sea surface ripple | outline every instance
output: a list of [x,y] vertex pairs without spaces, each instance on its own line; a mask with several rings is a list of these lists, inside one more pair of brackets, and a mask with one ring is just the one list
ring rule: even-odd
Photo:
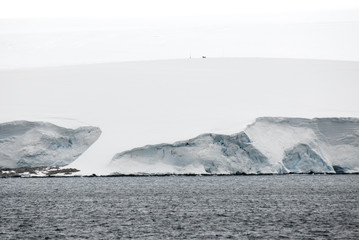
[[66,178],[24,178],[0,179],[0,239],[177,239],[348,239],[359,239],[359,175],[279,175],[277,176],[204,176],[128,177]]

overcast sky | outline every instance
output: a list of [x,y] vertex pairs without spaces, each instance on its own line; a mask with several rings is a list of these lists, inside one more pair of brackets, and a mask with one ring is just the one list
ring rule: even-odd
[[[144,1],[97,1],[1,0],[0,8],[0,121],[23,119],[28,120],[43,120],[65,125],[94,125],[102,127],[103,134],[98,142],[80,159],[86,166],[90,163],[107,162],[117,152],[142,145],[174,141],[192,137],[204,132],[233,133],[241,130],[257,117],[267,116],[314,117],[343,116],[359,117],[358,81],[359,73],[359,1],[302,1],[224,1]],[[304,59],[299,61],[285,59]]]
[[318,11],[359,9],[359,2],[355,0],[254,0],[249,1],[239,0],[137,0],[36,0],[2,0],[0,3],[0,18],[39,18],[90,17],[109,18],[117,17],[153,17],[176,16],[226,15],[233,14],[253,14],[295,12],[305,12]]
[[7,69],[125,61],[196,58],[204,56],[215,58],[222,57],[254,57],[321,59],[359,61],[359,44],[359,1],[304,0],[300,1],[276,0],[232,1],[224,0],[218,1],[158,0],[150,1],[144,0],[118,1],[106,0],[102,1],[74,0],[51,1],[45,0],[14,0],[10,1],[2,0],[0,4],[0,69]]

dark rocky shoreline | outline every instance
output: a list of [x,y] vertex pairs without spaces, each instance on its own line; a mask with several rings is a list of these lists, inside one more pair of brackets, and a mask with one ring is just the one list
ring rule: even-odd
[[166,174],[147,174],[143,173],[135,174],[120,174],[98,175],[94,174],[88,175],[78,175],[79,170],[74,168],[47,167],[22,167],[20,168],[0,168],[0,178],[45,178],[82,177],[159,177],[182,176],[198,176],[202,177],[221,176],[247,176],[270,175],[340,175],[344,174],[359,175],[359,172],[349,173],[339,171],[335,173],[312,172],[304,173],[292,173],[294,172],[277,174],[273,173],[261,173],[255,174],[238,172],[233,174],[175,174],[168,173]]
[[74,176],[71,174],[78,172],[79,172],[79,170],[72,168],[49,167],[22,167],[20,168],[1,168],[0,171],[0,178],[14,178],[23,177],[21,178],[28,177],[55,177],[53,176],[59,177],[56,175],[61,174],[70,176]]

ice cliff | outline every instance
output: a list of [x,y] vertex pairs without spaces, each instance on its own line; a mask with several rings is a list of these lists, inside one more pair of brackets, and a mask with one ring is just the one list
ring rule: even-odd
[[242,132],[233,135],[205,134],[189,140],[168,144],[151,145],[116,154],[108,166],[116,173],[125,174],[162,174],[166,173],[187,174],[191,173],[202,174],[233,174],[246,173],[252,174],[275,173],[342,173],[359,172],[359,119],[351,118],[317,118],[316,119],[266,117],[259,118]]
[[[191,139],[170,144],[150,145],[115,154],[109,165],[111,172],[121,174],[244,174],[319,173],[348,173],[359,172],[359,119],[353,118],[316,118],[312,119],[296,118],[262,117],[257,119],[243,131],[233,135],[213,134],[204,134]],[[63,128],[50,123],[21,121],[0,124],[0,168],[38,167],[43,166],[64,166],[70,164],[91,146],[100,137],[101,129],[94,127],[82,127],[75,129]]]
[[252,140],[253,145],[269,158],[272,164],[281,163],[291,172],[301,173],[304,172],[359,172],[359,119],[355,118],[316,118],[312,119],[296,118],[258,118],[252,125],[248,126],[245,131]]
[[98,139],[101,133],[100,129],[96,127],[82,127],[75,129],[69,129],[57,126],[50,123],[41,122],[15,121],[0,124],[0,167],[5,168],[31,167],[46,166],[64,166],[72,162],[85,151]]
[[147,146],[116,154],[113,159],[111,165],[116,167],[122,173],[133,173],[137,172],[150,173],[207,173],[250,173],[277,172],[281,170],[270,164],[267,157],[265,156],[252,145],[247,135],[243,132],[231,136],[215,134],[205,134],[186,141],[177,142],[173,144],[163,144],[152,146]]

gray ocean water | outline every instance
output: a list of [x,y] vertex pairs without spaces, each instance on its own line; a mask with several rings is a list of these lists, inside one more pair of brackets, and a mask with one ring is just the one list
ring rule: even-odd
[[282,176],[254,176],[168,177],[128,177],[106,178],[55,178],[33,179],[0,179],[0,239],[124,239],[128,238],[143,239],[223,239],[227,238],[238,239],[359,239],[359,175],[284,175]]

